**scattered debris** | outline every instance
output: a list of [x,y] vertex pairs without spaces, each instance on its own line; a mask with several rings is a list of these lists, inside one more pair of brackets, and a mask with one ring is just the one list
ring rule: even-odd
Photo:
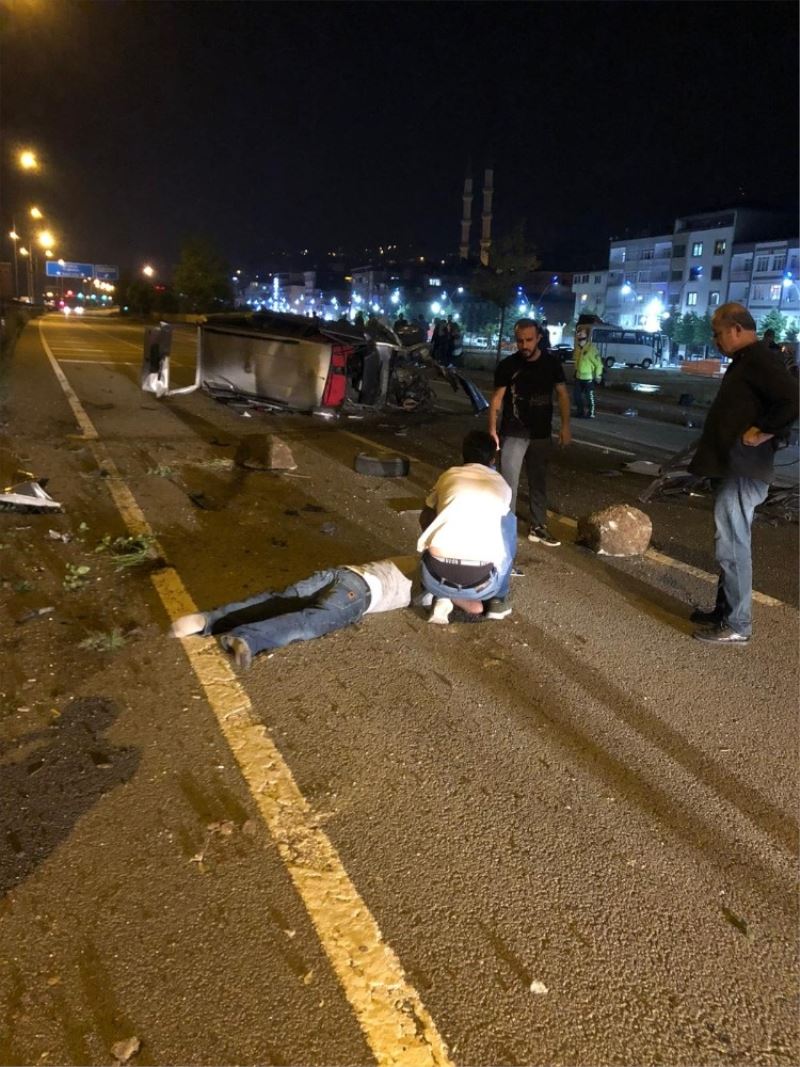
[[625,417],[638,417],[638,409],[632,408],[627,408],[621,413]]
[[34,619],[50,614],[55,610],[53,606],[48,606],[29,611],[25,613],[16,620],[17,625],[23,624]]
[[328,536],[332,536],[336,534],[337,530],[337,525],[331,522],[326,522],[319,527],[320,533]]
[[600,555],[623,557],[642,555],[648,548],[652,534],[652,524],[650,519],[643,511],[626,504],[618,504],[582,517],[578,521],[578,540]]
[[410,467],[410,463],[407,456],[387,452],[380,456],[375,456],[364,453],[357,454],[354,460],[354,468],[359,474],[382,477],[404,477],[408,475]]
[[530,983],[530,992],[536,995],[544,995],[549,992],[548,988],[542,981],[535,980]]
[[723,904],[721,908],[724,918],[736,929],[745,936],[749,936],[749,927],[746,920],[739,916],[725,905]]
[[662,469],[660,465],[654,462],[645,460],[637,460],[623,464],[624,470],[633,473],[647,475],[653,477],[660,475]]
[[175,469],[167,465],[159,465],[147,470],[148,475],[167,478],[171,477],[176,473]]
[[125,1040],[119,1041],[112,1045],[111,1050],[112,1054],[120,1064],[126,1064],[135,1055],[141,1050],[141,1040],[137,1037],[133,1036]]
[[69,543],[72,539],[72,535],[67,532],[62,533],[53,529],[49,529],[47,535],[48,539],[65,543]]
[[62,512],[62,505],[51,497],[43,488],[47,483],[47,478],[33,481],[24,482],[8,488],[0,495],[0,511],[8,511],[24,513],[53,512]]
[[197,507],[202,510],[211,511],[221,510],[220,506],[213,501],[201,490],[196,492],[189,492],[187,495],[189,500]]

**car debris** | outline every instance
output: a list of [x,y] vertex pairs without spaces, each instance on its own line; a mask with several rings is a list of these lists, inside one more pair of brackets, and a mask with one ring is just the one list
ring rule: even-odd
[[631,473],[647,475],[654,477],[659,475],[662,469],[660,464],[646,460],[635,460],[624,464],[623,469]]
[[44,487],[47,483],[48,479],[38,479],[20,483],[6,489],[0,496],[0,511],[7,511],[33,514],[42,512],[53,513],[63,511],[62,504],[55,500],[46,492]]

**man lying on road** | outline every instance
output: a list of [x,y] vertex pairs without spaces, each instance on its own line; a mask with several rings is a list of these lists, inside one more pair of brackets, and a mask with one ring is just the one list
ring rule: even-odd
[[447,625],[454,605],[474,618],[503,619],[512,613],[507,601],[511,571],[516,550],[516,518],[510,507],[512,492],[507,482],[494,468],[498,447],[492,434],[475,430],[466,435],[462,447],[464,465],[449,468],[440,477],[428,497],[420,518],[422,530],[417,547],[421,555],[421,577],[423,588],[435,598],[429,622]]
[[202,636],[219,636],[221,647],[231,654],[237,666],[243,669],[249,668],[255,655],[265,650],[283,647],[293,642],[309,640],[356,623],[366,614],[386,611],[409,606],[412,578],[417,562],[415,557],[395,557],[357,565],[346,565],[319,571],[281,591],[269,590],[239,602],[233,602],[205,613],[194,613],[180,617],[172,624],[171,635],[180,638],[195,634]]

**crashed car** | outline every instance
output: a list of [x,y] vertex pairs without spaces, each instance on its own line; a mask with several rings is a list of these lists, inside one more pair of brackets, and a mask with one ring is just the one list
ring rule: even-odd
[[[198,327],[197,363],[194,384],[180,389],[170,389],[171,327],[164,322],[146,331],[140,387],[159,397],[176,395],[202,388],[218,399],[251,402],[277,410],[334,415],[346,404],[378,407],[390,401],[409,410],[433,400],[433,393],[426,381],[427,370],[433,371],[424,342],[404,345],[392,329],[372,319],[365,329],[344,321],[330,322],[290,314],[258,313],[210,317]],[[476,403],[466,385],[462,386],[473,405]]]

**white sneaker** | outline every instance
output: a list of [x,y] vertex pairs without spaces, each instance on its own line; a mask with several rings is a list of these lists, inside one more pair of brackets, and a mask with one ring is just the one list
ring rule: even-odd
[[177,638],[181,638],[199,633],[205,628],[206,622],[206,616],[202,613],[194,613],[182,616],[174,621],[170,630],[170,636]]
[[427,622],[444,626],[448,624],[450,615],[453,609],[453,605],[452,600],[445,598],[437,598],[434,602],[433,608]]

